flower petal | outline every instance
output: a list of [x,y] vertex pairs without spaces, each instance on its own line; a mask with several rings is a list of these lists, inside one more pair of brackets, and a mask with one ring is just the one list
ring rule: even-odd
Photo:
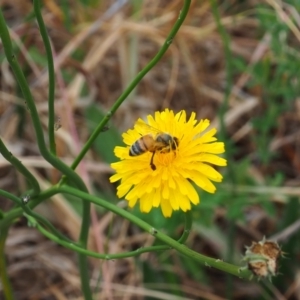
[[170,196],[169,198],[170,204],[173,210],[178,210],[179,208],[179,204],[181,200],[181,194],[180,194],[175,190],[171,190],[170,192]]
[[148,213],[152,208],[152,200],[153,196],[152,193],[148,193],[150,194],[145,194],[144,196],[140,198],[140,208],[141,212]]
[[206,162],[214,165],[221,166],[226,166],[227,164],[227,163],[226,159],[223,158],[213,154],[203,153],[199,153],[201,154],[194,154],[187,157],[184,157],[183,159],[186,163],[200,162]]
[[195,205],[199,203],[199,196],[195,189],[192,185],[188,180],[184,180],[186,181],[183,181],[187,191],[187,195],[191,202]]
[[133,184],[120,184],[117,189],[117,195],[119,198],[123,198],[128,192],[131,189],[132,185]]
[[[132,208],[133,207],[135,206],[139,198],[138,197],[134,197],[136,198],[133,198],[129,200],[128,201],[128,206]],[[127,197],[126,198],[127,200]]]
[[165,217],[171,217],[172,213],[172,208],[170,204],[169,199],[162,199],[161,202],[161,209],[164,216]]
[[192,170],[188,173],[190,173],[190,177],[189,178],[197,184],[195,185],[197,185],[204,190],[210,193],[214,193],[216,189],[215,187],[209,179],[198,171]]
[[185,212],[191,209],[191,204],[187,196],[182,196],[179,203],[180,207],[181,210]]
[[155,189],[155,190],[153,194],[153,207],[159,207],[159,206],[161,202],[161,193],[160,189]]
[[220,154],[225,152],[224,145],[224,143],[220,142],[215,142],[213,143],[201,145],[201,152],[206,152],[214,154]]
[[170,190],[168,185],[165,181],[162,186],[162,198],[167,199],[169,199],[170,195]]

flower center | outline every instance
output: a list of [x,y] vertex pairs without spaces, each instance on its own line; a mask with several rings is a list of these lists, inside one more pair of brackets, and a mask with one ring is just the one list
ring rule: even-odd
[[178,155],[177,151],[171,151],[167,153],[159,153],[159,152],[155,154],[156,158],[156,162],[161,165],[166,166],[167,166],[173,163],[173,162],[176,158]]

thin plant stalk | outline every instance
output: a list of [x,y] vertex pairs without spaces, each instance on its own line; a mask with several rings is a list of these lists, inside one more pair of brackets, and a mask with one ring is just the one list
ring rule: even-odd
[[32,192],[27,194],[30,198],[31,197],[39,194],[40,190],[40,187],[38,182],[36,179],[24,165],[8,150],[2,140],[1,138],[0,141],[0,152],[7,161],[11,163],[11,165],[15,167],[15,169],[19,171],[27,180],[32,189]]
[[53,57],[49,37],[42,17],[40,4],[41,0],[33,0],[35,15],[37,20],[45,48],[47,57],[48,69],[49,84],[48,89],[48,132],[50,151],[53,155],[56,155],[55,134],[54,136],[55,130],[55,116],[54,107],[55,85],[55,75]]
[[[11,40],[4,17],[0,9],[0,34],[5,54],[14,74],[25,99],[25,103],[30,111],[31,117],[35,131],[38,145],[41,155],[52,165],[63,173],[72,184],[82,191],[88,191],[80,176],[50,152],[48,150],[45,141],[41,122],[28,84],[14,53]],[[92,299],[92,294],[89,285],[89,279],[87,259],[85,255],[79,254],[79,265],[82,288],[85,299],[89,300]],[[86,247],[87,243],[90,220],[90,203],[83,201],[82,225],[79,238],[79,242],[82,247]]]
[[[51,233],[46,230],[34,220],[36,218],[29,213],[32,221],[42,233],[50,239],[68,248],[88,256],[109,260],[114,259],[118,259],[138,255],[145,252],[160,251],[170,249],[175,249],[180,253],[208,267],[212,267],[218,269],[235,276],[246,279],[250,277],[250,272],[238,266],[226,263],[218,259],[205,256],[198,253],[190,249],[182,243],[187,236],[183,233],[182,237],[177,241],[169,237],[152,226],[129,212],[109,202],[71,187],[65,186],[62,187],[54,186],[38,195],[41,199],[33,201],[27,204],[32,209],[45,199],[52,197],[54,195],[59,193],[72,195],[80,198],[90,203],[91,202],[108,210],[128,220],[150,234],[154,236],[164,244],[147,248],[140,248],[136,250],[136,255],[134,252],[130,252],[117,254],[103,254],[97,253],[84,249],[79,244],[70,242],[56,235]],[[0,221],[0,227],[7,226],[16,218],[23,214],[23,210],[20,206],[19,208],[9,212],[4,215],[4,219]],[[4,191],[0,190],[0,195],[4,196],[21,205],[20,199]],[[188,216],[186,220],[185,231],[189,231],[190,229],[191,221]]]
[[71,167],[74,171],[78,165],[92,145],[95,140],[101,132],[108,121],[134,89],[143,78],[160,60],[166,52],[172,43],[175,36],[180,28],[186,17],[190,6],[191,0],[185,0],[182,8],[180,11],[179,16],[172,28],[166,39],[164,43],[158,52],[155,56],[138,74],[116,101],[109,111],[95,129],[72,164]]

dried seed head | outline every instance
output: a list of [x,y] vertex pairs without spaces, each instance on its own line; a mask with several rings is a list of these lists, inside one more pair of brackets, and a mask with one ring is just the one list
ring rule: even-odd
[[277,274],[278,264],[278,260],[281,255],[282,257],[282,252],[279,246],[276,242],[270,241],[266,241],[265,238],[259,242],[252,242],[252,245],[250,247],[246,247],[246,251],[245,256],[243,260],[247,261],[248,265],[248,269],[251,270],[254,275],[260,278],[266,278],[270,279]]

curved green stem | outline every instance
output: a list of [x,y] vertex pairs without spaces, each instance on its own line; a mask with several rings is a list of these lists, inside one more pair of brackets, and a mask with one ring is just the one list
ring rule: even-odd
[[55,86],[55,75],[53,58],[52,53],[51,46],[48,34],[42,17],[40,5],[40,0],[34,0],[33,2],[34,6],[34,10],[36,17],[38,23],[45,48],[47,57],[48,69],[49,84],[48,89],[48,135],[49,139],[50,151],[53,155],[56,155],[55,134],[54,124],[55,122],[54,104]]
[[[0,222],[0,229],[4,228],[8,228],[13,223],[15,219],[22,216],[25,211],[26,215],[30,216],[33,224],[37,224],[37,222],[32,220],[36,219],[50,229],[53,233],[56,239],[66,244],[60,243],[63,245],[77,244],[80,250],[84,250],[87,246],[80,241],[75,243],[67,238],[54,228],[54,226],[47,220],[42,217],[31,210],[32,209],[40,204],[41,202],[57,193],[55,187],[51,187],[51,188],[41,193],[27,204],[25,206],[22,200],[14,195],[3,190],[0,190],[0,195],[13,201],[18,207],[13,209],[7,213],[3,215],[3,219]],[[86,251],[77,251],[79,254],[79,262],[83,263],[81,267],[85,270],[81,274],[88,274],[87,265],[87,260]],[[88,277],[87,276],[86,283],[86,293],[90,292]],[[87,203],[90,207],[90,202],[84,201],[85,207]],[[85,299],[89,299],[87,294],[85,294]],[[52,236],[49,232],[50,235],[49,238]],[[80,268],[80,272],[82,271]],[[52,240],[56,241],[55,239]]]
[[71,169],[61,161],[51,154],[48,150],[45,143],[42,126],[39,117],[33,98],[31,92],[21,68],[17,61],[13,51],[12,45],[8,30],[1,9],[0,12],[0,35],[6,57],[13,71],[17,81],[21,89],[26,102],[28,108],[30,112],[37,139],[37,143],[41,154],[48,162],[68,177],[68,179],[72,181],[73,184],[82,190],[87,190],[83,182],[79,176]]
[[166,52],[171,44],[176,34],[184,21],[187,14],[189,10],[191,0],[185,0],[182,8],[179,14],[178,18],[167,37],[162,47],[155,56],[146,66],[142,71],[140,71],[136,77],[129,85],[116,101],[110,110],[98,125],[88,140],[83,147],[81,151],[74,161],[71,166],[72,169],[76,169],[76,168],[87,152],[90,148],[92,144],[98,136],[111,117],[132,91],[138,84],[147,73],[156,65]]
[[240,267],[229,264],[217,259],[208,257],[200,254],[188,248],[184,245],[157,230],[147,223],[139,218],[111,203],[93,196],[77,190],[71,187],[64,186],[57,188],[56,192],[64,193],[79,197],[87,201],[94,203],[107,209],[129,220],[147,232],[151,234],[168,246],[173,248],[182,254],[187,256],[207,266],[213,267],[226,272],[233,275],[243,278],[249,278],[250,274],[247,270],[241,271]]
[[143,253],[158,251],[168,250],[172,248],[171,247],[163,245],[146,247],[139,248],[134,251],[125,252],[116,254],[103,254],[87,250],[81,247],[77,244],[72,242],[68,242],[64,239],[60,239],[57,235],[51,233],[45,229],[39,224],[34,221],[34,220],[35,219],[30,216],[26,216],[35,226],[41,233],[49,239],[69,249],[85,255],[88,256],[100,259],[111,260],[116,259],[120,259],[137,256]]
[[[21,208],[22,202],[22,200],[14,195],[6,191],[0,189],[0,195],[4,197],[5,198],[12,200],[18,207],[12,209],[8,212],[3,214],[2,218],[0,221],[0,229],[4,228],[11,225],[14,221],[17,218],[21,217],[23,213],[23,209]],[[54,187],[42,192],[37,196],[26,204],[30,209],[32,209],[37,206],[46,199],[47,199],[54,195],[56,193],[52,191]]]
[[[88,270],[88,263],[87,256],[84,254],[79,253],[78,257],[78,261],[80,274],[82,291],[85,298],[85,300],[92,300],[92,295],[89,283],[89,278],[90,278]],[[82,201],[82,220],[80,233],[79,238],[79,243],[83,248],[87,248],[88,235],[90,223],[90,202],[86,201]]]
[[[22,207],[26,212],[26,216],[31,219],[32,224],[35,224],[35,227],[44,235],[51,240],[71,250],[96,258],[111,260],[114,259],[120,259],[130,257],[137,256],[143,253],[159,251],[168,250],[172,248],[165,245],[159,245],[139,248],[133,251],[125,252],[114,254],[104,254],[98,253],[84,249],[77,244],[70,240],[55,229],[51,223],[32,211],[27,208],[26,206],[26,210]],[[184,243],[188,237],[191,227],[191,212],[185,213],[185,226],[184,231],[181,237],[176,241],[179,243]],[[53,234],[44,229],[44,228],[34,220],[38,220],[42,223],[50,228]]]
[[[1,9],[0,11],[0,34],[7,59],[12,69],[26,101],[31,115],[37,139],[37,143],[41,154],[49,163],[59,170],[79,189],[83,191],[87,191],[87,189],[81,178],[70,168],[48,151],[45,143],[42,126],[39,117],[31,92],[24,75],[17,61],[12,48],[12,44],[6,24]],[[79,255],[79,265],[83,292],[86,299],[93,299],[89,287],[89,279],[87,265],[87,256]],[[83,248],[87,246],[88,230],[90,222],[90,203],[87,202],[83,202],[83,206],[82,225],[79,240],[79,242]]]
[[34,196],[40,193],[40,187],[38,182],[35,178],[23,164],[7,149],[1,138],[0,139],[0,152],[6,160],[12,164],[28,181],[33,190],[32,191],[29,196]]
[[[61,187],[52,187],[38,196],[38,199],[27,204],[32,208],[36,206],[45,199],[59,193],[68,194],[78,197],[86,201],[91,202],[117,214],[135,224],[158,239],[166,245],[154,246],[151,251],[158,251],[172,248],[176,250],[180,253],[187,256],[204,265],[218,269],[241,278],[249,279],[251,274],[247,270],[243,270],[238,266],[226,263],[220,260],[202,255],[188,248],[181,243],[183,239],[181,238],[177,241],[171,238],[154,228],[149,224],[140,219],[129,212],[111,203],[68,186]],[[54,235],[53,235],[41,227],[37,227],[41,232],[50,238],[59,243],[66,246],[79,252],[86,256],[87,255],[95,257],[99,254],[95,254],[76,245],[60,239]],[[5,214],[4,219],[0,221],[0,227],[11,223],[16,218],[22,215],[22,208],[18,208]],[[123,254],[115,254],[113,255],[105,254],[103,259],[112,259],[121,258]],[[0,190],[0,194],[9,198],[13,198],[17,201],[21,201],[18,198],[4,191]],[[146,248],[141,248],[136,250],[138,254],[150,251]],[[133,252],[126,254],[133,256]]]
[[[92,257],[104,259],[117,259],[135,256],[148,252],[161,251],[170,249],[170,246],[160,245],[145,247],[140,248],[134,251],[125,252],[118,254],[102,254],[89,251],[83,248],[77,243],[71,240],[65,236],[54,227],[49,221],[38,214],[31,210],[30,205],[24,205],[23,201],[17,197],[3,190],[0,190],[0,195],[13,201],[17,206],[22,208],[23,212],[20,210],[20,215],[23,213],[30,221],[32,225],[36,227],[43,234],[47,237],[53,241],[58,243],[67,248]],[[178,238],[178,243],[184,243],[186,240],[190,231],[192,223],[191,214],[190,212],[185,213],[185,224],[183,233],[179,239]],[[49,228],[52,234],[42,227],[37,221],[42,224],[46,227]],[[7,223],[6,226],[10,226]]]
[[193,220],[192,217],[191,211],[187,211],[186,213],[185,211],[185,225],[184,230],[182,235],[178,241],[179,243],[184,244],[188,237],[190,233],[192,225]]
[[50,222],[46,219],[40,215],[30,209],[28,205],[25,204],[21,201],[14,199],[14,202],[20,205],[24,213],[22,214],[25,215],[29,220],[29,216],[31,221],[31,225],[35,226],[37,224],[37,220],[38,221],[50,230],[57,238],[66,242],[67,243],[74,243],[74,242],[65,236],[53,226],[51,222]]

